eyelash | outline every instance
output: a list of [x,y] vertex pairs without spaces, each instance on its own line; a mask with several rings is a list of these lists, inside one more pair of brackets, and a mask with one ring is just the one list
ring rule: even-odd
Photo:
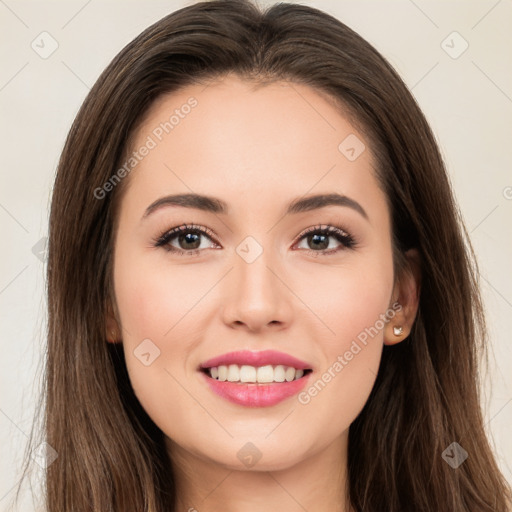
[[[342,228],[334,226],[330,226],[322,227],[322,225],[318,225],[307,229],[300,234],[298,238],[298,243],[307,236],[313,234],[318,234],[333,237],[339,241],[342,247],[328,250],[328,249],[317,251],[310,249],[304,249],[307,253],[315,255],[330,255],[338,252],[344,249],[354,249],[357,245],[355,239]],[[210,229],[194,224],[186,224],[171,229],[162,233],[153,240],[153,247],[163,247],[166,251],[181,255],[190,255],[199,253],[202,249],[194,249],[188,250],[178,249],[169,245],[169,242],[178,235],[191,232],[204,235],[211,239],[215,238],[214,234]]]

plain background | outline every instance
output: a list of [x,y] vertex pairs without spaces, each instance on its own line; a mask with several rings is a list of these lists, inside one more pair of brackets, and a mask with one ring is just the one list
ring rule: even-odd
[[[0,30],[3,36],[0,73],[1,155],[0,221],[3,247],[0,253],[0,330],[2,349],[0,360],[0,510],[7,510],[20,472],[21,458],[30,429],[40,383],[46,319],[44,239],[55,170],[64,140],[78,109],[95,80],[118,51],[150,24],[193,1],[26,1],[0,0]],[[306,0],[300,3],[317,7],[337,17],[373,44],[394,66],[409,86],[432,126],[443,152],[454,188],[481,267],[483,292],[492,342],[490,369],[484,388],[486,427],[492,437],[498,461],[507,478],[512,482],[512,342],[512,279],[510,269],[512,258],[512,72],[512,4],[509,0],[453,1],[412,0],[388,1]],[[45,37],[45,48],[50,50],[51,38],[39,34],[47,31],[59,47],[45,60],[30,46]],[[28,499],[19,510],[32,511],[37,508]],[[275,2],[259,0],[259,4],[265,6]]]

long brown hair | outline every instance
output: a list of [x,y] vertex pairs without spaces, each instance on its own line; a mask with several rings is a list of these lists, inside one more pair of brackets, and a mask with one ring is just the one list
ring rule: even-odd
[[[207,83],[231,72],[257,84],[286,80],[311,86],[345,108],[370,141],[378,165],[377,176],[387,196],[392,219],[395,266],[401,269],[404,251],[415,246],[421,255],[422,281],[419,311],[409,338],[397,345],[384,347],[379,374],[367,403],[349,429],[348,495],[355,510],[364,512],[433,511],[505,512],[511,500],[510,488],[500,472],[486,435],[480,403],[479,365],[486,348],[486,331],[478,285],[478,269],[435,139],[423,115],[405,84],[384,58],[359,35],[332,16],[304,5],[280,3],[263,10],[246,0],[215,0],[184,7],[149,27],[119,53],[101,75],[84,102],[72,126],[58,165],[51,206],[48,261],[48,345],[45,376],[43,438],[59,455],[46,469],[44,498],[47,511],[142,511],[161,512],[174,510],[175,492],[171,467],[163,443],[163,434],[145,413],[132,391],[121,348],[105,341],[105,313],[110,308],[115,311],[112,283],[112,257],[118,207],[129,176],[99,198],[96,191],[109,181],[120,166],[144,114],[158,97],[194,83]],[[470,455],[458,468],[452,468],[441,455],[455,441]]]

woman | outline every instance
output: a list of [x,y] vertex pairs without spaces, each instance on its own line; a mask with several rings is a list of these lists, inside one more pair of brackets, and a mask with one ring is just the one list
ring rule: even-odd
[[186,510],[431,511],[506,511],[512,497],[485,436],[477,379],[478,350],[484,347],[485,329],[473,257],[435,140],[418,106],[397,74],[376,50],[337,19],[307,6],[278,4],[263,12],[247,1],[220,0],[193,4],[158,21],[123,49],[98,79],[73,123],[59,164],[51,208],[48,269],[49,336],[45,417],[46,441],[58,456],[47,465],[47,510],[150,511]]

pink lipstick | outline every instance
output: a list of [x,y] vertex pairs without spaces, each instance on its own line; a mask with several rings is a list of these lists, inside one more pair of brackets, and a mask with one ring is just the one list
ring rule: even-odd
[[288,354],[272,350],[256,351],[243,350],[232,352],[218,356],[208,360],[201,364],[201,368],[208,368],[223,365],[228,365],[232,364],[257,366],[272,365],[279,365],[290,366],[299,369],[306,369],[311,368],[311,365]]
[[246,350],[229,353],[210,359],[202,363],[198,369],[202,374],[205,381],[211,390],[218,395],[234,403],[250,407],[261,407],[274,405],[300,392],[306,384],[312,371],[311,365],[288,354],[271,350],[253,352]]

